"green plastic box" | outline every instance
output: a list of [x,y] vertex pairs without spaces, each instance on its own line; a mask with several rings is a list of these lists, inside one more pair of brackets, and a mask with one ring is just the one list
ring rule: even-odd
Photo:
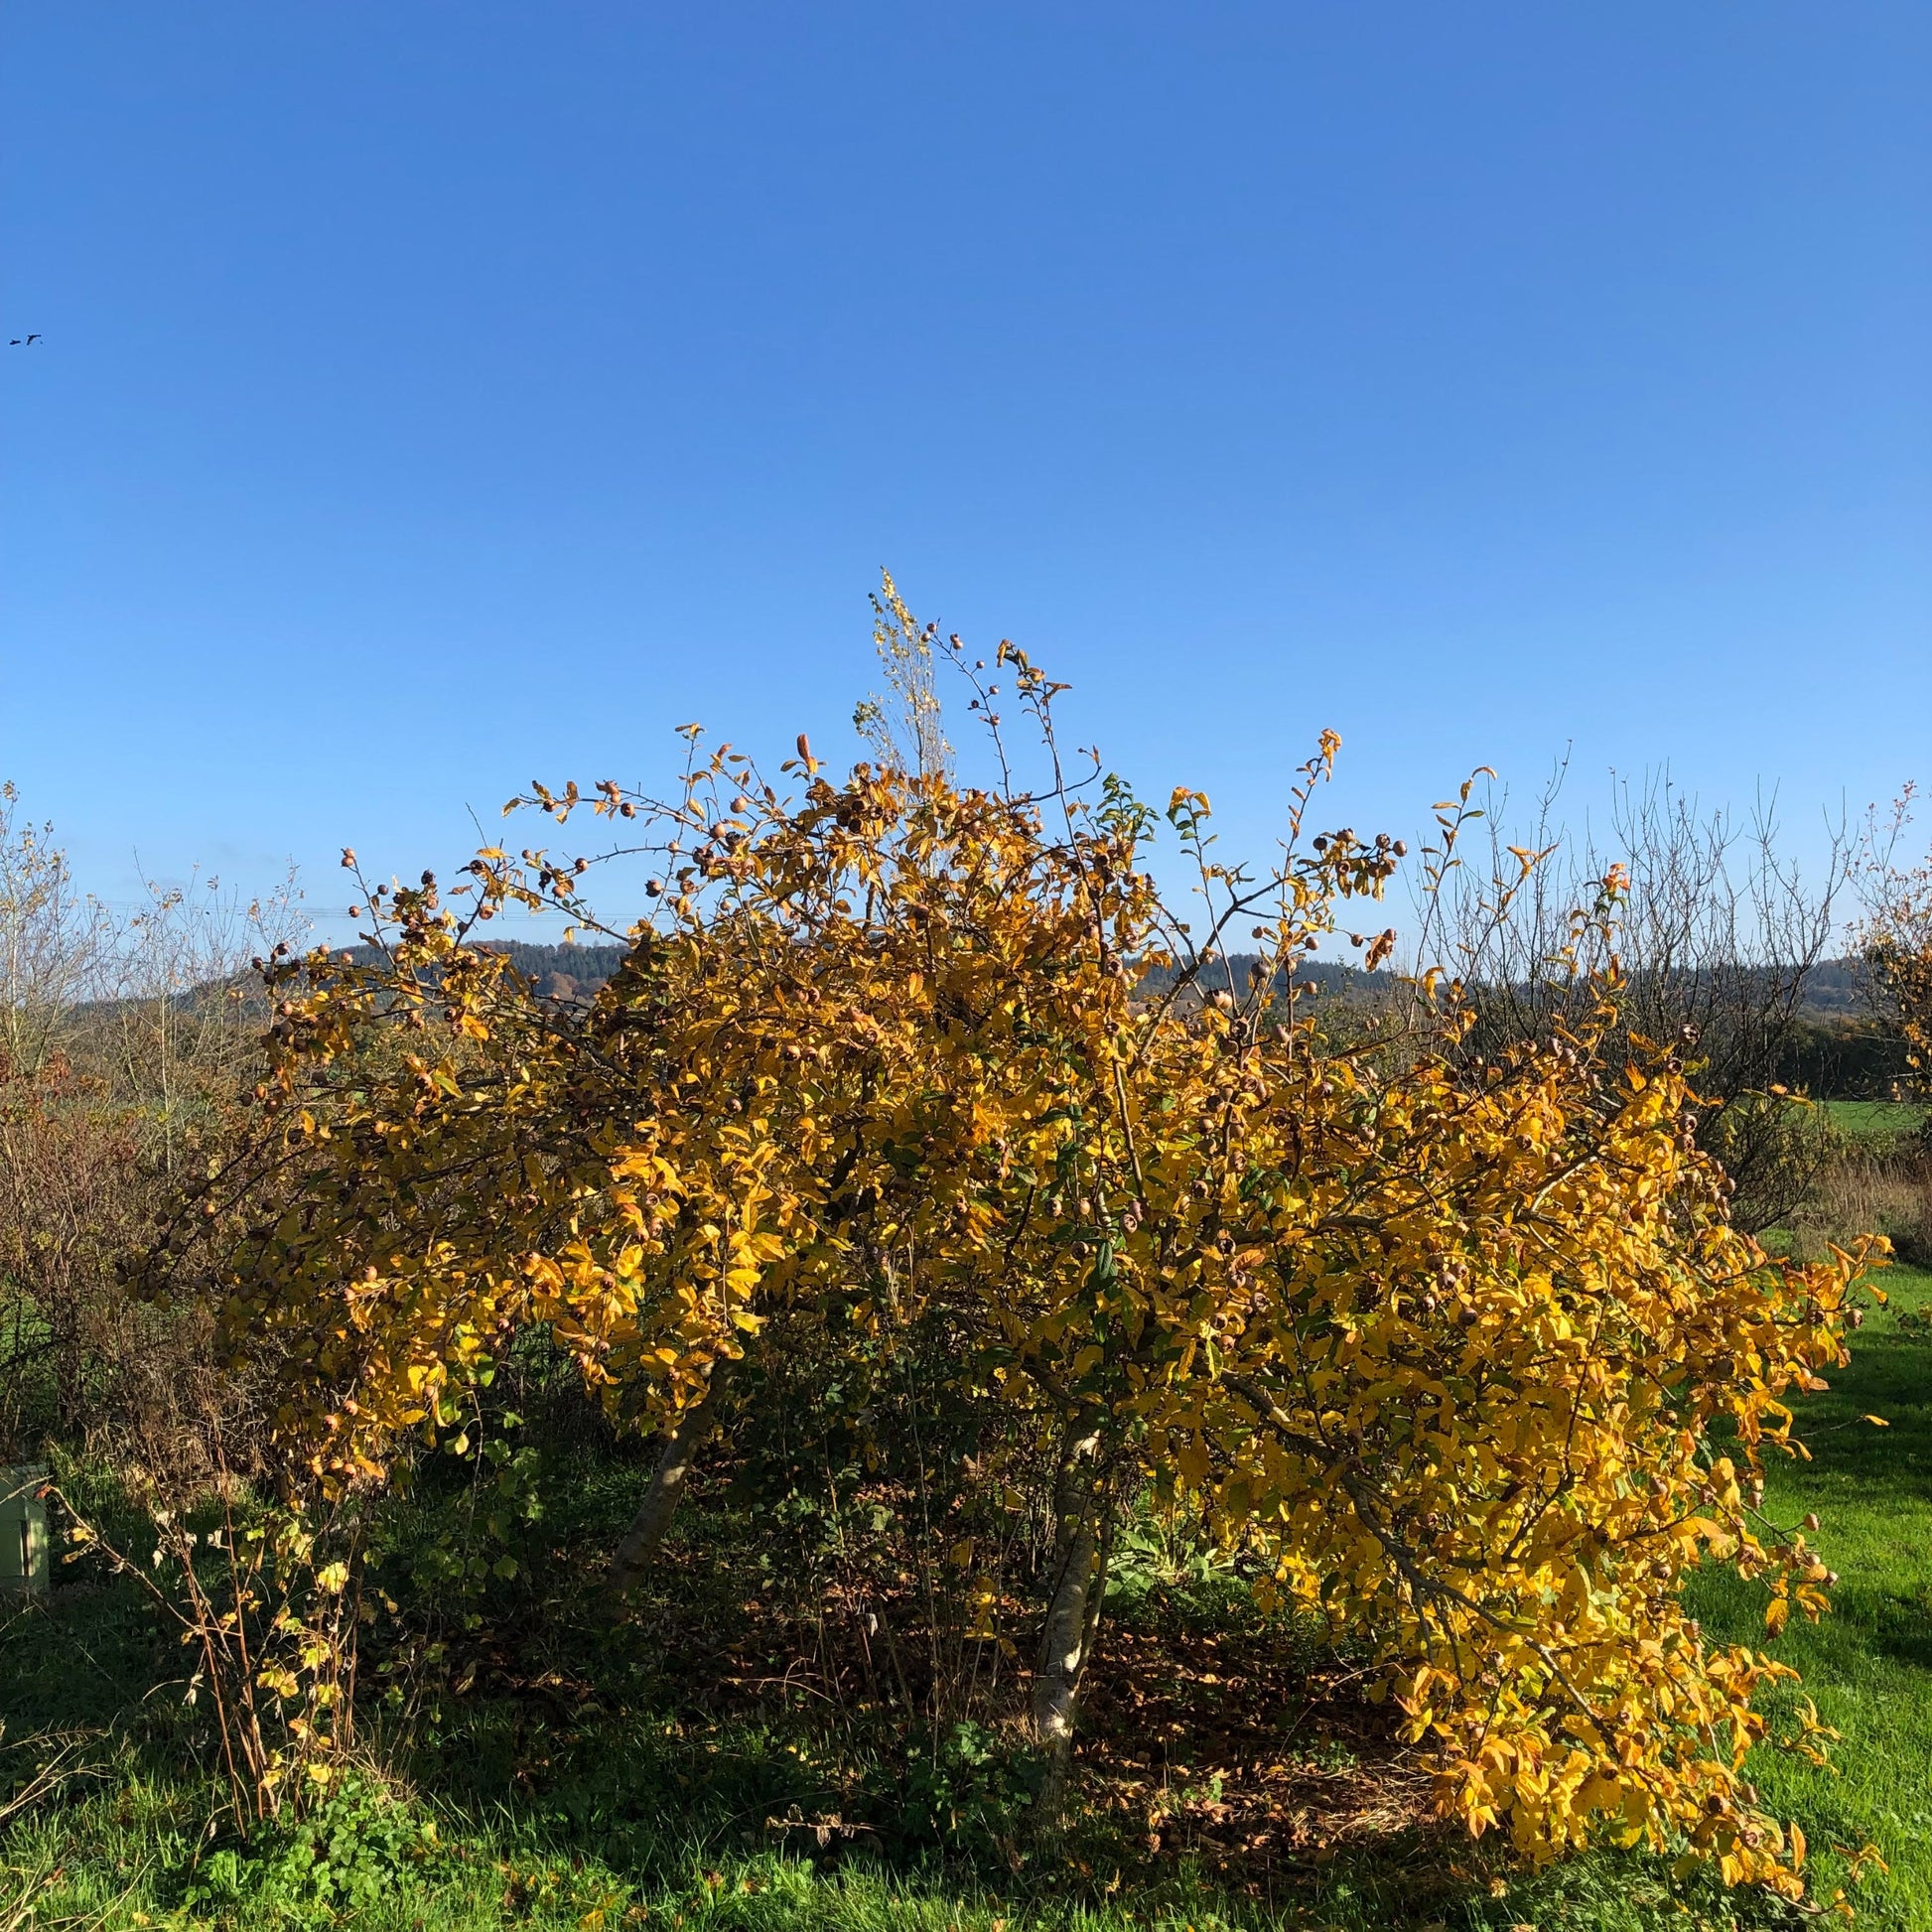
[[0,1465],[0,1596],[47,1597],[51,1582],[49,1529],[45,1493],[51,1475],[47,1467],[39,1464]]

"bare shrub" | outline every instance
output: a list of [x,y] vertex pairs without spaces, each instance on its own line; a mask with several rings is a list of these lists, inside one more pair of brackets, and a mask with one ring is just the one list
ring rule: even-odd
[[140,910],[122,919],[77,892],[51,827],[23,820],[12,786],[0,786],[0,1451],[16,1455],[55,1441],[88,1447],[143,1402],[169,1416],[205,1341],[186,1318],[133,1305],[120,1280],[194,1177],[224,1157],[258,1067],[263,1017],[248,960],[294,934],[301,920],[292,885],[266,900],[248,900],[208,880],[184,891],[152,886]]
[[[1665,775],[1615,789],[1607,833],[1569,833],[1558,820],[1561,770],[1538,799],[1520,843],[1511,844],[1506,793],[1490,799],[1487,864],[1453,854],[1446,867],[1438,910],[1425,907],[1425,946],[1434,940],[1470,987],[1478,1019],[1465,1050],[1484,1058],[1577,1025],[1594,992],[1594,976],[1611,971],[1622,978],[1620,1030],[1633,1058],[1644,1040],[1681,1051],[1705,1101],[1700,1137],[1722,1159],[1736,1189],[1733,1218],[1753,1233],[1785,1221],[1806,1196],[1833,1152],[1819,1117],[1778,1104],[1780,1074],[1794,1059],[1806,976],[1826,957],[1854,855],[1844,835],[1835,832],[1815,882],[1780,852],[1776,812],[1765,802],[1743,820],[1725,810],[1706,812]],[[1622,881],[1621,903],[1599,904],[1603,880]]]
[[1874,811],[1864,834],[1861,887],[1866,913],[1859,935],[1878,1020],[1899,1043],[1907,1071],[1900,1087],[1923,1094],[1932,1093],[1932,852],[1916,863],[1906,863],[1898,856],[1918,803],[1916,786],[1907,784],[1884,820]]
[[260,1074],[267,1009],[253,962],[298,938],[306,926],[292,876],[272,895],[249,898],[212,878],[196,877],[184,888],[149,883],[142,907],[117,924],[96,968],[94,994],[82,1016],[77,1050],[145,1124],[145,1159],[170,1181],[196,1170],[230,1134],[232,1108]]
[[0,1041],[10,1073],[33,1075],[55,1054],[71,1048],[77,1013],[98,990],[102,966],[114,950],[112,921],[105,909],[75,889],[64,852],[53,841],[53,826],[23,819],[15,785],[0,782]]
[[147,1224],[150,1191],[139,1162],[139,1125],[106,1097],[98,1081],[76,1073],[57,1050],[36,1067],[0,1069],[0,1447],[15,1453],[25,1434],[71,1438],[97,1409],[103,1377],[111,1377],[125,1332],[115,1279],[117,1266],[137,1245]]

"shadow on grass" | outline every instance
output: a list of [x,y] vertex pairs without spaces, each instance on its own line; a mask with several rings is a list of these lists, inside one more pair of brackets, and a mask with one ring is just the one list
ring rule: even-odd
[[[1050,1856],[1017,1850],[998,1753],[945,1759],[950,1785],[827,1735],[783,1709],[761,1720],[667,1696],[662,1657],[624,1639],[594,1643],[540,1692],[480,1689],[418,1714],[414,1741],[309,1825],[236,1842],[196,1712],[184,1703],[182,1653],[161,1639],[144,1604],[123,1590],[86,1586],[58,1590],[54,1607],[0,1622],[0,1811],[60,1731],[79,1745],[57,1797],[0,1824],[0,1874],[41,1886],[46,1922],[232,1927],[342,1925],[400,1932],[490,1932],[500,1927],[853,1928],[1214,1932],[1434,1927],[1489,1932],[1526,1924],[1613,1932],[1669,1926],[1771,1927],[1792,1922],[1767,1901],[1725,1895],[1703,1875],[1675,1885],[1657,1861],[1600,1854],[1527,1876],[1461,1841],[1404,1822],[1217,1869],[1226,1828],[1210,1775],[1190,1787],[1202,1817],[1172,1813],[1162,1844],[1103,1808],[1082,1818]],[[1186,1702],[1210,1701],[1230,1738],[1273,1725],[1275,1753],[1338,1795],[1364,1767],[1344,1725],[1315,1719],[1301,1736],[1240,1706],[1241,1660],[1236,1646],[1216,1654],[1215,1685],[1187,1687]],[[383,1754],[380,1704],[373,1707],[372,1762]],[[1137,1695],[1129,1663],[1108,1695]],[[0,1924],[12,1908],[0,1878]]]

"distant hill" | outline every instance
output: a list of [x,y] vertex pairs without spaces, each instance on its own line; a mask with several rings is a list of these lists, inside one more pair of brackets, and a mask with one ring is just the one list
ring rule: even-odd
[[1869,1013],[1869,974],[1863,961],[1849,958],[1820,961],[1806,974],[1799,1007],[1806,1015],[1820,1017],[1866,1017]]
[[[483,942],[483,949],[508,955],[513,966],[547,997],[565,997],[593,992],[614,974],[624,952],[618,945],[573,945],[491,940]],[[1861,961],[1843,958],[1821,961],[1806,974],[1799,1009],[1805,1019],[1816,1022],[1863,1021],[1869,1015],[1866,971]],[[1330,995],[1343,995],[1385,982],[1388,975],[1371,976],[1344,961],[1307,960],[1294,970],[1297,981]],[[1219,958],[1200,975],[1201,984],[1210,990],[1226,986],[1230,973],[1236,987],[1245,990],[1260,956],[1236,951]],[[1152,969],[1142,984],[1150,993],[1162,993],[1179,976],[1180,968]],[[357,947],[351,956],[366,962],[376,957],[369,947]],[[1286,972],[1278,972],[1277,985],[1286,984]]]
[[508,954],[511,965],[545,997],[565,999],[591,996],[618,970],[626,949],[617,945],[589,945],[537,944],[513,940],[487,943],[486,950]]
[[[1875,1025],[1867,1005],[1865,969],[1855,959],[1822,961],[1806,975],[1796,1024],[1776,1075],[1794,1089],[1830,1097],[1885,1097],[1905,1071],[1900,1046]],[[615,973],[624,954],[621,946],[542,944],[511,940],[483,942],[486,949],[504,954],[540,995],[558,1001],[588,1000]],[[1332,999],[1362,998],[1389,981],[1387,974],[1370,975],[1344,962],[1308,960],[1294,969],[1297,982]],[[1250,953],[1229,953],[1202,971],[1198,984],[1204,994],[1232,986],[1245,993],[1260,957]],[[1142,983],[1144,993],[1159,996],[1174,983],[1180,968],[1152,969]],[[372,948],[358,947],[352,955],[366,963],[375,957]],[[1286,986],[1286,973],[1278,968],[1276,988]]]
[[[540,944],[514,940],[482,942],[478,950],[507,955],[511,965],[544,997],[558,999],[588,998],[614,974],[625,953],[619,945]],[[349,957],[359,964],[373,964],[380,956],[374,948],[365,945],[347,949]]]
[[[1304,988],[1313,986],[1325,995],[1345,995],[1381,981],[1343,962],[1305,960],[1294,969],[1293,979]],[[1259,954],[1237,952],[1219,956],[1200,971],[1196,982],[1205,992],[1226,991],[1231,983],[1236,991],[1245,994],[1262,963]],[[1141,983],[1145,992],[1158,995],[1168,990],[1183,973],[1180,967],[1152,968]],[[1290,976],[1286,968],[1276,969],[1275,990],[1285,990]]]
[[[625,950],[618,945],[572,945],[490,940],[483,942],[479,949],[507,955],[512,966],[545,997],[566,998],[592,994],[616,972]],[[1296,969],[1296,978],[1305,987],[1312,984],[1325,993],[1343,992],[1368,982],[1370,977],[1352,966],[1334,962],[1308,961]],[[1200,974],[1200,984],[1209,991],[1225,987],[1230,973],[1236,987],[1245,990],[1260,957],[1247,953],[1232,953],[1218,959]],[[1166,990],[1181,975],[1179,968],[1159,968],[1151,970],[1143,983],[1145,990],[1157,994]],[[373,963],[379,955],[369,946],[347,949],[356,963]],[[1286,974],[1278,973],[1278,985],[1286,984]]]

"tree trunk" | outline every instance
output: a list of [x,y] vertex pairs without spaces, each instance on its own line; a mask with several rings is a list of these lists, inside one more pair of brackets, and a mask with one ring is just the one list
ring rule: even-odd
[[1101,1463],[1101,1430],[1091,1413],[1070,1426],[1055,1489],[1055,1547],[1054,1580],[1040,1636],[1032,1697],[1033,1729],[1046,1762],[1037,1814],[1044,1829],[1056,1830],[1064,1809],[1082,1678],[1097,1634],[1112,1534],[1112,1513],[1107,1472]]
[[664,1442],[649,1486],[613,1559],[608,1588],[614,1602],[620,1602],[633,1589],[647,1571],[671,1524],[696,1453],[713,1431],[726,1378],[724,1364],[714,1367],[707,1395],[697,1406],[687,1411]]

